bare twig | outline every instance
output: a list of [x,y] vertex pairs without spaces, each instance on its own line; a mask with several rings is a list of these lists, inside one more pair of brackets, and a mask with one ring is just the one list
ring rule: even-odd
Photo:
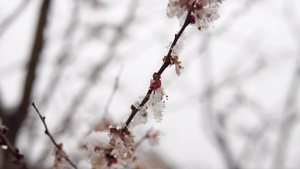
[[[48,129],[48,128],[45,121],[45,116],[42,116],[39,111],[35,105],[34,101],[32,104],[32,105],[38,114],[43,123],[43,124],[45,128],[45,134],[49,136],[50,139],[57,149],[62,151],[64,152],[61,145],[57,144],[57,143],[53,137]],[[77,166],[69,159],[67,155],[62,155],[63,158],[68,161],[70,165],[76,169],[77,169]]]
[[[67,67],[68,61],[69,60],[71,56],[71,52],[70,51],[74,48],[79,47],[77,46],[72,46],[72,43],[76,29],[78,25],[78,17],[80,13],[80,9],[79,0],[76,0],[72,9],[71,10],[71,15],[73,16],[70,21],[68,25],[64,34],[64,43],[61,49],[61,51],[57,57],[58,57],[55,67],[53,70],[51,79],[50,79],[45,91],[45,92],[40,101],[39,105],[45,109],[47,109],[50,100],[55,92],[62,77],[64,69]],[[48,153],[45,151],[39,158],[37,161],[40,161],[34,165],[39,166],[40,166],[44,163],[46,158],[48,157]],[[30,135],[34,135],[35,131],[35,130],[32,125],[30,128],[28,126],[28,131],[31,131]]]
[[68,128],[71,122],[73,116],[69,115],[75,113],[77,108],[81,105],[93,86],[94,81],[99,78],[99,74],[100,76],[103,72],[103,71],[113,59],[116,55],[115,54],[115,50],[122,41],[120,40],[124,37],[124,33],[126,30],[130,25],[134,19],[135,13],[137,6],[137,2],[136,0],[132,0],[130,4],[129,12],[127,16],[124,20],[120,25],[116,26],[115,30],[116,32],[109,45],[109,47],[107,50],[107,54],[105,54],[105,56],[98,65],[93,68],[90,74],[87,79],[77,93],[78,93],[72,101],[69,107],[65,113],[63,114],[66,114],[64,121],[64,125],[62,129],[54,134],[55,135],[62,133]]
[[115,94],[118,89],[119,85],[119,81],[120,75],[122,71],[122,67],[121,67],[117,76],[115,79],[115,83],[114,84],[113,89],[110,95],[106,105],[105,106],[104,111],[102,117],[103,115],[102,119],[104,120],[106,119],[109,112],[109,108],[113,98]]
[[12,144],[6,136],[5,133],[9,130],[7,126],[2,125],[1,127],[0,125],[0,146],[1,146],[3,150],[4,148],[3,149],[4,145],[8,150],[16,159],[14,162],[18,165],[20,169],[27,169],[27,165],[25,161],[24,160],[24,155],[19,153],[19,150],[12,145]]
[[[203,107],[203,110],[208,119],[206,122],[210,123],[208,124],[210,129],[210,131],[213,138],[217,144],[228,169],[240,169],[241,167],[237,164],[235,159],[234,158],[231,148],[228,142],[228,140],[225,134],[220,130],[222,123],[222,118],[214,119],[214,117],[216,113],[215,109],[214,104],[216,89],[217,89],[223,85],[226,81],[226,80],[221,83],[218,85],[214,85],[214,83],[212,77],[212,68],[211,57],[208,56],[204,57],[202,63],[204,64],[200,67],[202,67],[205,73],[205,78],[202,78],[207,80],[208,81],[204,82],[206,86],[203,94],[201,95],[204,95],[206,99],[205,100],[206,102]],[[207,38],[207,46],[210,42],[211,38]]]

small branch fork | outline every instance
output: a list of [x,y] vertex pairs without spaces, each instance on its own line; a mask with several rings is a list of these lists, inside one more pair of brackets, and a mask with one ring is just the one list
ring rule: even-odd
[[[52,142],[55,146],[55,147],[63,152],[64,152],[62,148],[62,145],[61,144],[57,144],[57,143],[49,131],[45,121],[45,116],[42,116],[35,104],[34,101],[31,105],[33,106],[39,116],[42,121],[45,128],[45,134],[48,135]],[[62,155],[63,158],[68,161],[68,162],[73,168],[77,169],[77,166],[69,159],[67,155]]]
[[12,145],[12,144],[8,139],[5,134],[7,131],[8,133],[9,128],[3,125],[1,126],[0,127],[0,145],[3,146],[7,146],[7,148],[9,151],[16,159],[14,162],[14,163],[18,164],[20,169],[28,169],[26,162],[24,160],[24,155],[19,153],[19,150]]
[[[172,52],[174,47],[177,43],[182,34],[187,26],[191,23],[190,17],[192,12],[192,10],[190,10],[187,15],[184,23],[179,32],[176,34],[172,43],[169,50],[164,62],[160,68],[159,71],[154,73],[153,76],[153,80],[155,81],[159,81],[161,76],[165,70],[171,63]],[[122,130],[124,131],[124,132],[128,130],[127,128],[141,107],[145,105],[148,101],[153,90],[149,88],[146,95],[143,99],[141,103],[139,104],[137,108],[133,106],[131,106],[132,111],[125,124],[125,125]]]

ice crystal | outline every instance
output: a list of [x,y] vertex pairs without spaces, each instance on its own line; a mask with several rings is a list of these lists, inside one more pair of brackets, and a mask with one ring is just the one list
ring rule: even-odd
[[185,34],[183,33],[179,39],[176,44],[172,49],[172,51],[171,55],[174,56],[179,56],[180,52],[182,51],[184,47],[184,43],[183,43],[185,39]]
[[130,127],[132,127],[142,124],[146,124],[148,121],[148,115],[147,108],[148,110],[147,106],[143,105],[145,106],[139,107],[139,106],[144,97],[142,96],[140,96],[138,101],[133,104],[132,106],[137,109],[139,109],[139,110],[133,119],[130,124]]
[[138,109],[138,111],[134,118],[133,119],[130,124],[130,127],[133,127],[138,125],[147,123],[148,122],[147,117],[148,119],[148,114],[151,113],[153,114],[154,118],[157,122],[161,122],[163,114],[162,114],[166,104],[165,102],[165,98],[166,96],[163,88],[162,87],[158,87],[160,88],[155,89],[150,96],[150,97],[147,103],[141,107],[139,107],[140,104],[143,99],[142,95],[135,104],[132,105],[134,109]]
[[154,118],[157,122],[161,122],[163,114],[162,115],[163,110],[165,107],[165,102],[164,98],[165,94],[164,90],[162,87],[152,92],[152,93],[148,102],[147,101],[147,105],[149,109],[149,111],[153,112]]

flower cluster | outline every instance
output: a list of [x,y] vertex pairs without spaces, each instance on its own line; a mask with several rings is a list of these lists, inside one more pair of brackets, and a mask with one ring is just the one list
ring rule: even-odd
[[134,109],[137,108],[138,108],[138,112],[131,122],[130,126],[133,127],[138,125],[147,123],[148,115],[150,113],[152,113],[156,122],[161,122],[162,118],[162,113],[165,106],[166,105],[165,100],[167,97],[162,87],[158,87],[160,88],[156,88],[151,94],[149,100],[144,106],[140,107],[139,106],[142,100],[143,96],[140,96],[140,99],[133,105],[132,105]]
[[95,130],[89,133],[80,146],[87,152],[87,161],[91,166],[92,169],[105,169],[109,168],[111,169],[124,168],[124,166],[133,162],[134,152],[134,136],[127,130],[118,129],[116,126],[110,126],[110,128],[106,130],[98,131]]
[[214,21],[218,19],[219,18],[219,14],[217,12],[218,7],[219,9],[219,5],[224,0],[169,0],[169,1],[167,9],[167,16],[172,17],[176,16],[177,18],[181,18],[189,11],[193,12],[192,13],[189,19],[190,23],[193,24],[197,25],[199,30],[203,28],[207,28],[209,25],[209,23]]
[[111,153],[110,154],[118,160],[118,164],[122,166],[124,166],[128,163],[132,161],[134,156],[133,157],[134,145],[134,137],[128,130],[126,131],[112,127],[111,129],[110,127],[110,132],[109,137],[110,135],[110,140],[109,144],[112,149]]

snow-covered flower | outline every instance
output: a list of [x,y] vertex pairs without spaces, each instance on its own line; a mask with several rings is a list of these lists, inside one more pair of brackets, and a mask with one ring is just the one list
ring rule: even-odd
[[132,105],[133,110],[134,109],[138,109],[138,111],[137,113],[130,124],[131,127],[133,127],[140,124],[144,124],[147,123],[148,114],[151,113],[153,114],[154,118],[157,122],[161,122],[162,118],[162,114],[163,110],[164,109],[166,104],[165,101],[166,95],[163,88],[161,86],[161,81],[159,78],[156,80],[151,79],[150,84],[149,90],[150,88],[152,91],[152,92],[147,103],[145,105],[141,106],[140,105],[144,97],[142,95],[136,103]]
[[150,112],[151,110],[152,114],[153,112],[154,118],[157,122],[161,122],[162,118],[162,114],[164,107],[165,109],[165,104],[166,104],[164,99],[166,95],[163,88],[161,87],[152,92],[152,95],[151,93],[150,98],[146,105]]
[[189,11],[191,11],[192,12],[190,18],[190,23],[193,24],[197,25],[199,30],[203,28],[207,28],[211,22],[215,21],[219,18],[219,14],[217,12],[218,7],[219,9],[219,5],[224,0],[169,0],[168,6],[167,9],[167,14],[170,18],[175,16],[180,19]]
[[116,165],[123,166],[133,161],[134,153],[134,137],[128,130],[126,131],[121,130],[123,129],[118,129],[114,127],[110,128],[110,135],[109,133],[110,140],[109,145],[112,149],[110,155],[116,159]]
[[140,96],[138,101],[137,101],[131,106],[135,109],[138,108],[139,110],[138,112],[133,119],[130,124],[130,127],[132,127],[142,124],[146,124],[148,121],[148,112],[147,108],[148,109],[146,105],[145,105],[141,107],[139,107],[140,104],[144,97],[142,96]]
[[128,164],[133,162],[134,152],[134,136],[127,130],[118,129],[114,124],[108,131],[94,131],[90,133],[85,138],[82,142],[80,146],[82,148],[86,151],[87,155],[87,162],[91,165],[92,169],[119,169],[123,168]]
[[80,145],[80,147],[84,149],[87,153],[86,158],[88,163],[91,165],[92,169],[106,169],[109,164],[110,166],[113,160],[114,159],[111,159],[109,155],[110,153],[108,144],[109,142],[108,131],[100,131],[102,132],[97,131],[93,131],[87,135],[84,139]]

